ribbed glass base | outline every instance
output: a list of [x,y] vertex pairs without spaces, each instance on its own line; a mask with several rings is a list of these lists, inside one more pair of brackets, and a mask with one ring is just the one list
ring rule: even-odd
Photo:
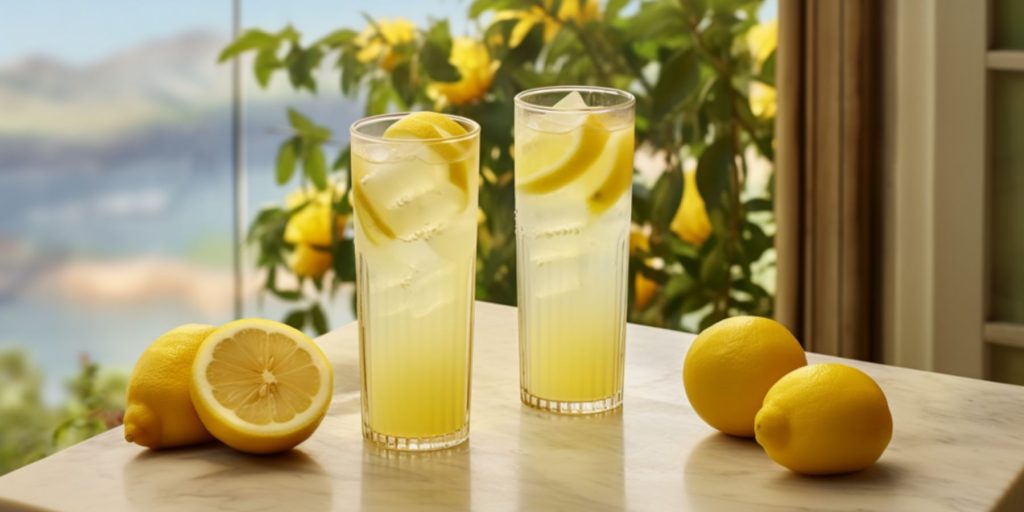
[[363,437],[380,447],[392,450],[409,451],[425,451],[440,450],[456,446],[468,440],[469,432],[469,427],[468,423],[460,429],[445,435],[423,438],[398,437],[379,433],[374,431],[366,424],[362,425]]
[[619,407],[622,405],[623,396],[621,390],[612,396],[602,399],[591,401],[577,402],[549,400],[532,395],[525,389],[521,387],[521,399],[524,404],[534,408],[550,412],[569,415],[582,415],[599,413],[609,411]]

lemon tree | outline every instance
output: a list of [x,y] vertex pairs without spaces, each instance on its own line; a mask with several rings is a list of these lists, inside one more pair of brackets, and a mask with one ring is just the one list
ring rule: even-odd
[[[363,102],[365,114],[425,110],[458,114],[481,123],[480,156],[477,298],[512,305],[515,299],[514,189],[541,194],[571,185],[586,188],[589,211],[598,216],[625,193],[632,193],[632,221],[645,233],[647,244],[630,252],[630,283],[644,282],[645,301],[630,301],[630,321],[697,331],[736,314],[771,315],[773,306],[774,235],[772,181],[776,24],[758,18],[763,0],[708,2],[688,0],[473,0],[468,3],[471,35],[453,38],[447,19],[418,25],[401,18],[373,19],[363,27],[338,29],[311,39],[289,26],[275,32],[256,28],[246,31],[222,51],[222,60],[252,54],[252,71],[262,86],[280,74],[298,91],[314,92],[324,85],[315,70],[332,65],[341,94]],[[600,115],[588,116],[564,130],[563,137],[536,141],[527,154],[537,155],[527,166],[534,171],[515,183],[513,156],[526,141],[513,140],[513,97],[526,88],[570,84],[599,85],[629,90],[636,98],[636,131],[632,139],[599,131]],[[294,212],[277,206],[261,212],[252,225],[251,236],[267,278],[264,289],[288,301],[313,304],[355,277],[351,229],[331,240],[331,270],[323,280],[312,279],[320,295],[311,297],[305,288],[280,290],[275,272],[287,270],[291,244],[281,239],[281,227]],[[277,179],[282,185],[301,180],[325,189],[331,178],[348,183],[350,155],[342,136],[291,109],[287,114],[291,131],[278,150]],[[428,140],[431,132],[450,130],[423,117],[402,127],[393,135]],[[663,168],[654,180],[643,172],[631,187],[627,153],[635,148],[646,154],[636,161]],[[334,196],[333,210],[339,218],[350,215],[353,202],[367,204],[365,193],[351,188]],[[322,312],[312,308],[291,311],[289,324],[323,329]],[[364,219],[382,240],[399,235],[385,218]],[[451,167],[449,180],[459,188],[469,183],[457,165]]]

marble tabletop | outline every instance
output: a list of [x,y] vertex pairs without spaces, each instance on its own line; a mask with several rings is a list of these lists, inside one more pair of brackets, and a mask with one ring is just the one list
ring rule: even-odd
[[[516,314],[513,308],[477,303],[470,443],[447,451],[419,454],[386,453],[360,438],[357,329],[354,323],[317,339],[335,366],[335,397],[328,416],[314,436],[294,450],[282,456],[246,456],[217,445],[155,453],[125,442],[120,427],[0,478],[0,509],[117,510],[488,510],[911,510],[1024,510],[1024,388],[1007,385],[845,360],[876,378],[889,398],[895,426],[891,445],[876,465],[860,473],[837,477],[801,477],[774,464],[754,442],[720,435],[699,420],[688,404],[681,385],[680,368],[692,335],[630,324],[628,331],[625,403],[621,411],[594,417],[565,417],[538,412],[519,404],[518,393]],[[838,359],[809,353],[811,363]]]

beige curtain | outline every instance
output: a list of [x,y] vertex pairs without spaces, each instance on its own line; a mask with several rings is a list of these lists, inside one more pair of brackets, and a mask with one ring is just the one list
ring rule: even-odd
[[878,51],[881,32],[878,2],[870,0],[779,0],[778,90],[776,195],[778,270],[776,317],[793,330],[809,351],[863,359],[880,358],[880,307],[882,294],[880,280],[881,231],[879,225],[882,200],[879,149],[880,62]]

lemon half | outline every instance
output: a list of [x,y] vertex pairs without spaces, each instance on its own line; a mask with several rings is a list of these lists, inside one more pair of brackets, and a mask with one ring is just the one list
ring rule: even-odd
[[224,325],[209,335],[199,348],[192,368],[190,393],[197,412],[204,426],[216,438],[235,449],[251,453],[273,453],[290,449],[307,439],[323,419],[332,398],[333,374],[329,361],[316,344],[305,334],[287,325],[263,319],[241,319]]

